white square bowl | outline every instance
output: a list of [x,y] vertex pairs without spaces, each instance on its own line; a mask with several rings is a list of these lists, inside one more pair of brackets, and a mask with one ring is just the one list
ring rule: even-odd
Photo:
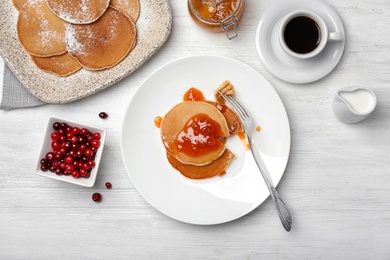
[[[38,175],[62,181],[86,187],[93,187],[95,183],[102,154],[104,146],[106,135],[106,130],[101,128],[96,127],[61,118],[54,117],[50,117],[48,121],[43,139],[39,156],[36,166],[36,172]],[[95,167],[91,170],[89,178],[82,177],[78,178],[75,178],[70,175],[58,175],[55,173],[49,171],[45,172],[41,170],[41,159],[44,158],[47,153],[53,151],[51,145],[52,141],[51,137],[51,133],[54,132],[53,125],[55,122],[66,123],[70,126],[75,127],[84,128],[88,129],[91,133],[100,133],[101,136],[100,141],[100,145],[95,155],[94,162],[95,160]]]

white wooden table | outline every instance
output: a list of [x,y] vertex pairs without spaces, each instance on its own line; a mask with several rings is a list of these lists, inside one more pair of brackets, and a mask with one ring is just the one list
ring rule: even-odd
[[[390,253],[390,4],[389,0],[328,0],[329,4],[337,11],[344,23],[347,40],[344,54],[338,66],[328,76],[314,83],[303,85],[290,84],[280,80],[267,71],[256,54],[254,38],[258,21],[267,8],[277,0],[247,0],[243,18],[239,26],[239,37],[229,42],[224,35],[205,32],[194,24],[188,14],[185,0],[172,0],[173,24],[171,35],[164,47],[137,71],[114,86],[85,99],[63,105],[47,105],[37,108],[0,112],[0,259],[234,259],[390,259]],[[269,199],[250,214],[230,223],[213,226],[197,226],[180,223],[161,214],[144,201],[127,176],[122,161],[120,149],[121,124],[128,102],[145,78],[160,67],[173,60],[199,54],[222,55],[237,59],[253,67],[271,82],[283,101],[290,120],[292,142],[289,163],[278,189],[291,210],[293,217],[293,227],[290,233],[284,231]],[[48,116],[65,117],[106,128],[108,133],[106,147],[95,188],[85,188],[37,176],[34,169]],[[332,112],[331,103],[335,90],[352,85],[369,87],[377,94],[378,106],[371,116],[359,124],[350,125],[339,122]],[[99,204],[92,201],[90,196],[95,192],[101,192],[105,200]],[[108,120],[101,120],[98,115],[102,110],[109,114]],[[104,185],[107,180],[114,185],[110,191]]]

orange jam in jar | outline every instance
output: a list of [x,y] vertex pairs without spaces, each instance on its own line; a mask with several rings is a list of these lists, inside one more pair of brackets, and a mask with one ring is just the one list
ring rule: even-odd
[[201,26],[207,29],[214,31],[225,31],[226,34],[229,40],[237,37],[237,24],[240,19],[241,18],[244,6],[244,0],[188,0],[188,8],[191,16],[196,23]]

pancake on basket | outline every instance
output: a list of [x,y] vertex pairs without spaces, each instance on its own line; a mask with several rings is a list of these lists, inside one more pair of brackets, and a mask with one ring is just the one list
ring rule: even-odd
[[18,11],[19,11],[28,0],[12,0],[13,4]]
[[113,67],[125,58],[134,46],[136,42],[136,27],[132,20],[122,12],[112,7],[109,7],[101,18],[91,24],[82,25],[72,24],[69,25],[66,31],[66,43],[69,54],[73,57],[84,67],[91,70],[98,70]]
[[33,61],[37,66],[39,68],[50,73],[60,76],[67,76],[77,71],[82,67],[74,58],[70,56],[68,52],[64,54],[48,57],[39,57],[31,56],[31,57]]
[[139,0],[111,0],[110,2],[110,6],[114,7],[128,15],[132,20],[135,24],[139,16],[140,11],[140,7]]
[[91,23],[95,21],[104,14],[109,5],[110,0],[66,0],[68,1],[60,0],[46,0],[47,3],[51,10],[60,18],[70,23],[77,24],[87,24]]
[[18,15],[17,28],[18,37],[20,42],[24,48],[29,54],[40,57],[48,57],[50,56],[64,54],[67,50],[65,42],[65,34],[67,23],[60,19],[53,13],[51,11],[44,0],[36,0],[30,1],[24,4]]

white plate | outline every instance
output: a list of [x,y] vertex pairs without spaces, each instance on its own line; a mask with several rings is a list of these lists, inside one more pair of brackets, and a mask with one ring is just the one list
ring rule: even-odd
[[251,155],[236,136],[228,138],[227,147],[235,153],[236,157],[227,169],[227,173],[223,176],[202,180],[192,180],[183,176],[170,165],[167,160],[165,149],[160,138],[160,130],[154,125],[154,117],[163,116],[176,104],[182,101],[184,93],[191,87],[195,87],[202,91],[207,99],[213,100],[213,91],[226,79],[230,80],[236,89],[236,96],[243,104],[254,118],[255,124],[261,126],[262,130],[258,133],[256,142],[261,149],[261,153],[275,183],[279,182],[284,172],[288,160],[290,147],[290,130],[287,115],[283,105],[277,93],[265,78],[252,68],[238,61],[229,58],[216,56],[196,56],[175,61],[161,68],[146,79],[135,94],[128,107],[124,118],[121,139],[121,146],[124,165],[131,180],[138,191],[151,205],[164,214],[177,220],[188,223],[205,225],[222,223],[236,219],[250,212],[262,203],[270,195]]
[[[333,70],[340,60],[342,56],[345,44],[345,38],[344,28],[341,19],[331,7],[323,1],[319,0],[313,0],[309,1],[303,0],[278,0],[268,9],[261,18],[258,25],[255,38],[257,51],[265,67],[273,74],[277,77],[283,80],[294,83],[309,83],[320,79],[325,76]],[[344,36],[344,41],[328,43],[324,50],[320,54],[313,58],[304,60],[297,59],[290,56],[285,53],[279,43],[278,33],[282,18],[288,13],[298,9],[304,9],[315,12],[324,19],[330,31],[334,31],[341,32]]]

